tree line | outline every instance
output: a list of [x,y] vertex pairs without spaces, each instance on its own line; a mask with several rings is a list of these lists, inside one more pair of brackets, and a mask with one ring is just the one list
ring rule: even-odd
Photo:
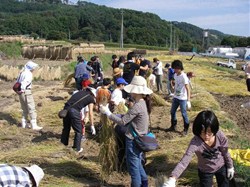
[[[0,9],[0,34],[5,35],[15,35],[24,34],[32,36],[36,38],[42,38],[54,40],[79,40],[93,42],[119,42],[121,30],[121,13],[123,10],[124,23],[124,43],[165,47],[169,47],[172,42],[172,48],[178,48],[184,51],[190,51],[194,47],[202,51],[202,29],[191,24],[180,22],[170,22],[163,20],[155,14],[144,12],[125,9],[117,9],[101,6],[79,0],[76,5],[68,5],[69,1],[61,0],[1,0]],[[223,42],[228,44],[231,40],[227,39],[228,36],[218,31],[210,30],[210,45],[219,45]],[[235,42],[234,45],[249,45],[249,42]]]

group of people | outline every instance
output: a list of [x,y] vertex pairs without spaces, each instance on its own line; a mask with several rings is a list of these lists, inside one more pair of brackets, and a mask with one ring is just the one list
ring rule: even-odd
[[[148,86],[147,80],[150,74],[150,68],[156,73],[156,82],[158,82],[157,91],[161,92],[162,88],[161,82],[162,80],[162,63],[156,58],[152,59],[156,64],[153,68],[149,61],[142,57],[136,59],[135,53],[131,52],[127,54],[127,59],[123,58],[119,61],[116,55],[112,56],[113,61],[111,65],[113,69],[113,78],[115,89],[110,89],[113,81],[109,78],[101,77],[99,65],[96,65],[97,57],[91,58],[92,64],[89,63],[79,58],[78,63],[75,69],[76,91],[65,104],[64,108],[68,111],[67,116],[63,120],[63,128],[61,138],[61,143],[68,147],[71,126],[75,132],[75,135],[72,148],[80,154],[83,150],[81,144],[84,134],[84,119],[89,118],[92,136],[96,134],[93,111],[95,110],[103,114],[107,115],[109,119],[121,126],[126,126],[125,139],[125,153],[127,165],[127,169],[131,177],[131,187],[148,187],[148,178],[143,166],[141,157],[142,151],[134,144],[134,131],[139,137],[147,134],[149,130],[150,116],[152,108],[150,95],[154,92]],[[224,134],[219,130],[219,123],[215,114],[212,111],[206,110],[199,113],[195,119],[192,128],[194,136],[190,143],[186,152],[181,160],[173,171],[169,179],[162,185],[165,187],[171,187],[175,186],[176,180],[186,168],[191,160],[193,154],[196,153],[198,160],[198,172],[201,186],[212,186],[212,179],[215,174],[219,186],[228,186],[228,181],[234,176],[234,169],[232,160],[228,152],[228,141]],[[167,129],[171,131],[176,131],[177,121],[176,112],[178,107],[180,107],[183,120],[183,135],[187,135],[190,123],[188,118],[187,109],[191,108],[190,95],[189,79],[187,75],[184,71],[183,63],[179,60],[174,60],[171,64],[171,71],[170,64],[166,65],[167,71],[172,73],[168,75],[169,85],[169,94],[173,94],[172,105],[170,110],[171,116],[171,126]],[[132,101],[132,105],[127,108],[127,113],[123,115],[114,115],[107,103],[112,103],[116,105],[123,103],[125,104]],[[22,87],[21,95],[27,92],[30,85],[21,81]],[[29,67],[36,64],[30,61],[24,66],[31,71],[35,68]],[[40,130],[36,123],[31,123],[33,129]],[[101,86],[94,84],[101,79]],[[23,113],[24,118],[27,114]],[[28,108],[29,114],[32,114]],[[26,105],[30,104],[26,101]],[[104,98],[108,100],[103,101]]]

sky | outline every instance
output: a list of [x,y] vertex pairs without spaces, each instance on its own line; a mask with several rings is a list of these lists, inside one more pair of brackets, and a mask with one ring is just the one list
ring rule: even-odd
[[[83,0],[85,1],[93,3],[100,5],[104,5],[108,7],[119,8],[133,9],[134,10],[153,13],[157,14],[160,18],[167,21],[171,21],[186,22],[197,26],[203,29],[212,29],[220,31],[224,33],[239,36],[243,36],[250,37],[250,0]],[[72,2],[76,2],[79,0],[69,0]]]

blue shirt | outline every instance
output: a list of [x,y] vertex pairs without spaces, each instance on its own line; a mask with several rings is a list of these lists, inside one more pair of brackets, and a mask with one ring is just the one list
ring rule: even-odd
[[168,79],[170,80],[174,79],[174,75],[175,73],[173,68],[169,68],[168,71]]
[[79,78],[84,74],[89,74],[92,69],[92,67],[88,66],[86,61],[83,61],[76,65],[75,70],[75,78]]
[[3,187],[30,187],[32,186],[31,183],[28,172],[27,172],[20,167],[13,166],[5,164],[0,164],[0,186]]

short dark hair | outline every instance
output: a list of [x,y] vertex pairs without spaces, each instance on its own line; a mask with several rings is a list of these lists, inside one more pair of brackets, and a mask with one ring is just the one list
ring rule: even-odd
[[103,81],[103,86],[107,86],[111,84],[111,79],[109,78],[104,78]]
[[179,60],[174,60],[171,65],[172,68],[175,69],[179,69],[184,70],[183,65],[183,63]]
[[93,58],[92,56],[90,60],[94,62],[95,60],[96,62],[96,56],[93,56]]
[[216,115],[212,111],[208,110],[204,110],[206,111],[201,111],[196,117],[193,123],[193,134],[197,136],[200,136],[203,129],[206,132],[209,127],[211,128],[211,132],[215,135],[218,132],[219,128],[219,122]]
[[117,58],[117,55],[113,54],[115,55],[112,55],[112,58],[113,60]]
[[133,52],[129,52],[127,55],[127,60],[132,60],[133,57],[135,57],[135,53]]

